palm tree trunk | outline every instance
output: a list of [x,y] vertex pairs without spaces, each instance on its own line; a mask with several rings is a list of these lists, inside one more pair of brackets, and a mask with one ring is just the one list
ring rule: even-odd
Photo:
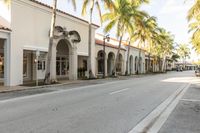
[[151,61],[150,58],[150,52],[148,55],[148,72],[150,72]]
[[138,74],[141,74],[141,66],[140,62],[141,64],[140,58],[141,60],[141,49],[139,49],[139,54],[138,67],[139,65],[138,70]]
[[162,68],[161,63],[161,58],[159,56],[158,59],[159,71],[160,73],[162,71],[161,68],[162,70],[161,66]]
[[112,75],[115,76],[116,76],[116,67],[119,60],[119,55],[121,47],[121,43],[122,41],[123,35],[121,35],[120,38],[118,49],[116,57],[114,66],[112,71]]
[[165,72],[165,68],[166,60],[166,56],[163,57],[162,68],[162,72]]
[[138,49],[139,47],[139,52],[138,56],[139,58],[137,62],[137,67],[136,74],[140,74],[141,68],[140,60],[141,56],[141,51],[140,44],[142,44],[142,41],[140,41],[139,44]]
[[130,49],[130,42],[129,40],[128,50],[127,57],[126,66],[126,70],[125,75],[128,75],[128,69],[129,61]]
[[92,59],[91,55],[92,57],[91,51],[92,53],[92,41],[91,43],[92,35],[92,18],[93,8],[91,8],[90,11],[90,16],[89,27],[89,31],[88,35],[89,33],[88,38],[89,39],[88,42],[89,43],[88,50],[89,54],[88,63],[89,77],[89,79],[91,79],[95,78],[94,74],[92,70],[92,61],[91,57]]
[[46,84],[50,84],[51,82],[50,75],[51,75],[50,71],[50,67],[52,59],[51,60],[52,56],[52,50],[54,35],[55,24],[56,18],[56,12],[57,4],[57,0],[54,0],[53,3],[53,10],[51,22],[50,37],[49,42],[48,55],[47,59],[47,63],[46,67],[47,66],[45,75],[44,82]]

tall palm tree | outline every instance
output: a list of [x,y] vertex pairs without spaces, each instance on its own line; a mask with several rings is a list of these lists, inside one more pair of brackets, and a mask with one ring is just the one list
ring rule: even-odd
[[[168,56],[172,54],[172,51],[174,47],[173,48],[174,41],[173,36],[169,33],[171,32],[167,32],[165,29],[161,28],[159,28],[157,29],[158,35],[156,41],[157,42],[154,48],[154,52],[157,57],[158,55],[159,61],[159,70],[160,68],[161,72],[164,72],[165,71],[166,61]],[[161,60],[160,60],[162,57],[162,66],[160,63]]]
[[128,29],[128,33],[130,40],[129,38],[128,49],[127,57],[126,66],[126,70],[125,75],[128,75],[128,71],[129,57],[131,43],[135,41],[134,38],[134,32],[137,27],[136,24],[137,21],[140,21],[144,18],[142,17],[148,16],[148,14],[144,12],[140,11],[137,11],[137,10],[141,5],[145,3],[149,3],[149,0],[133,0],[128,3],[131,3],[133,12],[134,13],[131,18],[130,21],[132,21],[133,26],[133,30],[129,28]]
[[177,50],[178,54],[180,57],[181,59],[182,57],[182,61],[184,65],[184,69],[185,68],[186,62],[186,58],[189,57],[190,53],[190,50],[187,44],[180,44],[178,49]]
[[195,0],[195,2],[193,6],[192,6],[188,12],[188,17],[187,15],[188,20],[196,19],[200,14],[199,15],[200,9],[200,0]]
[[194,4],[188,12],[188,16],[187,16],[189,23],[190,21],[189,28],[189,32],[192,32],[192,35],[191,42],[198,53],[200,53],[200,0],[195,0],[195,3]]
[[[52,82],[56,82],[56,79],[51,79],[50,67],[52,59],[52,51],[54,36],[54,32],[56,20],[57,3],[57,0],[53,0],[52,11],[51,26],[50,31],[49,46],[48,50],[47,63],[47,67],[44,80],[45,84],[50,84]],[[72,0],[72,2],[74,6],[75,9],[76,7],[76,5],[75,0]]]
[[92,19],[94,7],[96,7],[98,10],[101,22],[102,22],[102,18],[101,11],[100,1],[103,2],[105,3],[103,4],[105,4],[107,8],[112,8],[112,0],[84,0],[83,2],[82,11],[82,15],[85,15],[87,10],[88,4],[89,6],[89,11],[90,9],[89,13],[90,11],[89,16],[89,27],[88,38],[88,42],[89,46],[88,47],[89,55],[88,62],[89,78],[93,78],[95,77],[93,72],[92,69],[92,61],[91,57],[92,59],[91,54],[92,47],[91,45],[92,33],[91,29],[92,31]]
[[154,36],[155,32],[154,33],[156,26],[157,28],[156,18],[154,17],[144,17],[142,20],[138,21],[137,20],[136,27],[136,31],[134,33],[134,40],[138,43],[139,53],[139,61],[137,63],[139,67],[137,67],[136,74],[141,73],[141,61],[140,63],[141,55],[142,46],[143,48],[148,46],[150,49],[150,45],[153,45],[152,40]]
[[116,75],[116,67],[119,59],[119,55],[121,47],[122,40],[124,35],[125,34],[129,31],[133,31],[135,21],[142,17],[147,13],[144,12],[139,10],[139,6],[133,4],[131,0],[117,0],[113,2],[113,7],[111,11],[107,13],[104,14],[102,18],[104,22],[108,22],[105,27],[104,32],[108,32],[113,28],[115,27],[116,29],[116,36],[119,40],[119,42],[117,54],[115,60],[115,64],[112,71],[113,75]]
[[149,32],[149,37],[147,39],[148,45],[146,46],[147,48],[146,47],[148,54],[148,68],[147,66],[148,72],[150,72],[150,65],[151,59],[150,61],[151,55],[151,53],[153,45],[155,45],[155,43],[157,35],[156,28],[157,30],[158,25],[156,21],[156,17],[153,16],[148,18],[146,27]]

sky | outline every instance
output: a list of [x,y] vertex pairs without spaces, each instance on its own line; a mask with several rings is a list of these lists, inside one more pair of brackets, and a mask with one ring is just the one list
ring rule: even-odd
[[[188,32],[188,22],[186,18],[187,17],[187,13],[190,8],[194,2],[194,0],[150,0],[150,4],[142,5],[141,9],[146,11],[152,16],[158,17],[157,18],[157,19],[159,26],[165,28],[166,30],[171,32],[175,37],[175,42],[178,43],[186,43],[191,47],[193,46],[189,44],[190,40],[190,36]],[[86,20],[88,20],[88,16],[83,17],[81,16],[82,0],[76,0],[77,4],[77,10],[75,11],[73,10],[72,3],[67,2],[70,0],[58,0],[58,8],[64,11],[82,18]],[[97,24],[100,24],[99,20],[99,16],[96,10],[95,9],[93,16],[93,22]],[[195,54],[194,50],[191,51],[192,54],[190,60],[198,60],[199,57]],[[44,2],[51,5],[52,0],[38,0]],[[97,33],[100,33],[105,34],[102,32],[103,28],[97,29]],[[111,36],[113,37],[116,35],[112,34],[116,32],[112,31],[110,32]]]

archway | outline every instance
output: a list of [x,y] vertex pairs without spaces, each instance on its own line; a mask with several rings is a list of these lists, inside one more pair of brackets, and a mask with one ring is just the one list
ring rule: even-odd
[[136,55],[135,60],[135,74],[138,74],[138,57]]
[[133,74],[133,56],[131,55],[129,59],[129,73],[132,74]]
[[112,72],[114,65],[115,56],[113,52],[111,52],[108,54],[107,67],[107,71],[109,76],[113,75],[112,74]]
[[142,66],[143,68],[142,64],[143,66],[142,61],[142,57],[140,57],[139,60],[139,64],[138,69],[139,67],[139,72],[141,75],[142,71]]
[[121,54],[119,54],[118,60],[116,68],[116,72],[120,74],[122,74],[122,68],[123,62],[123,58]]
[[71,48],[70,44],[67,40],[63,39],[59,41],[56,48],[57,52],[56,53],[56,72],[57,78],[69,78],[69,73],[71,68],[70,67],[70,59],[69,55],[70,57]]
[[104,54],[103,50],[100,50],[97,55],[98,71],[98,74],[103,74],[104,72]]
[[4,85],[4,80],[5,74],[4,76],[5,72],[5,64],[4,51],[4,46],[5,40],[4,39],[0,39],[0,84],[2,84],[3,83]]
[[145,70],[146,72],[150,72],[149,64],[149,60],[147,59],[145,59]]

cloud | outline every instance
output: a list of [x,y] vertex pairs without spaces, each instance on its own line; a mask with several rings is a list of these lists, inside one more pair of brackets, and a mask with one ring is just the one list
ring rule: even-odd
[[173,14],[181,13],[185,13],[189,8],[191,4],[191,2],[188,2],[184,3],[184,1],[171,0],[167,0],[169,1],[166,1],[165,5],[163,7],[160,12],[160,14],[163,14],[161,15],[166,14],[170,14],[175,13]]

